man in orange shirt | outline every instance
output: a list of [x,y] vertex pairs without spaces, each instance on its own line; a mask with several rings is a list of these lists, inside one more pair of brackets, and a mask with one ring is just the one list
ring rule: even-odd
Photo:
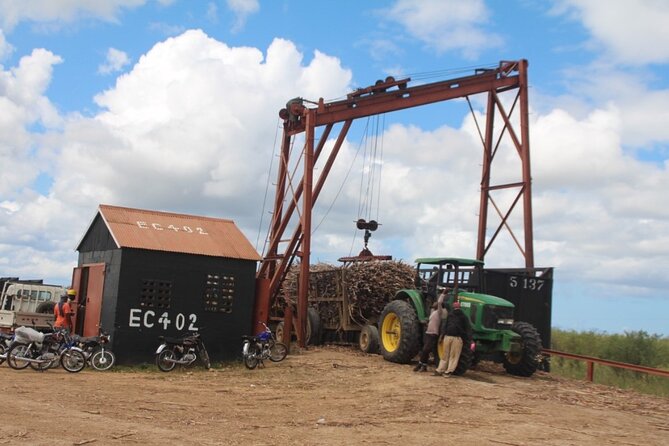
[[59,303],[55,305],[54,310],[54,314],[55,318],[54,327],[59,328],[67,328],[71,332],[73,328],[72,323],[72,317],[73,313],[72,308],[70,302],[68,302],[68,298],[70,295],[74,297],[74,290],[68,290],[67,294],[62,295]]

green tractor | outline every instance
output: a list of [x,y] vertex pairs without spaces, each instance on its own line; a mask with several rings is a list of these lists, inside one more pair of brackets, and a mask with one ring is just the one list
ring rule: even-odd
[[[384,308],[379,319],[380,352],[386,360],[398,363],[409,363],[419,353],[432,302],[436,302],[438,294],[444,287],[448,289],[446,302],[451,305],[457,300],[472,326],[474,348],[464,345],[455,373],[460,376],[482,359],[501,362],[508,373],[519,376],[529,377],[536,371],[541,361],[542,342],[538,331],[529,323],[514,321],[514,305],[507,300],[481,292],[483,276],[483,261],[458,258],[421,258],[416,260],[416,289],[401,289]],[[443,349],[440,343],[435,356],[441,358]]]

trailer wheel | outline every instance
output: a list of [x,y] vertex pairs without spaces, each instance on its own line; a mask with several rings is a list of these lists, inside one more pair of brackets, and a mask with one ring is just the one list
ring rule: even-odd
[[528,323],[524,322],[514,322],[512,330],[520,335],[522,347],[520,352],[516,353],[507,353],[504,358],[503,363],[505,370],[510,374],[518,376],[529,377],[538,369],[542,343],[540,336],[535,327]]
[[420,324],[415,310],[408,302],[400,300],[388,302],[381,314],[379,322],[380,348],[382,354],[385,359],[392,362],[404,364],[409,363],[416,355],[420,349],[420,341],[421,335]]
[[369,353],[374,354],[378,353],[379,347],[379,333],[377,327],[369,324],[362,327],[359,337],[359,344],[360,350],[365,353]]
[[285,322],[281,321],[276,326],[274,331],[276,339],[279,342],[284,342],[283,338],[284,334],[284,323]]
[[313,307],[309,307],[307,313],[307,323],[306,344],[311,345],[321,345],[322,330],[322,326],[320,316],[317,310]]

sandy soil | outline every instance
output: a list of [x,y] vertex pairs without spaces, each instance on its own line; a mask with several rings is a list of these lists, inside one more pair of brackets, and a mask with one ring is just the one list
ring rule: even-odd
[[281,363],[268,363],[265,368],[251,371],[238,364],[219,366],[209,372],[197,367],[164,373],[155,370],[98,372],[87,369],[76,375],[60,369],[38,372],[32,370],[16,371],[3,364],[0,369],[3,384],[0,444],[21,445],[112,445],[131,444],[152,445],[181,444],[204,445],[438,445],[669,445],[669,400],[577,381],[563,380],[541,372],[529,379],[509,376],[494,366],[485,364],[461,377],[446,378],[412,372],[411,366],[388,363],[380,357],[341,347],[321,347],[294,354]]

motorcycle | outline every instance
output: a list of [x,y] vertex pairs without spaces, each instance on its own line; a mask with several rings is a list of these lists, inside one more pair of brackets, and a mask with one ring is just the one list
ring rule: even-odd
[[254,369],[259,365],[264,368],[264,360],[268,359],[273,362],[280,362],[287,356],[288,350],[286,345],[277,341],[271,330],[265,323],[261,322],[264,327],[264,331],[255,336],[242,336],[243,344],[242,351],[244,364],[249,369]]
[[110,342],[110,335],[100,328],[99,336],[89,337],[84,337],[74,336],[73,339],[74,344],[82,350],[88,364],[96,370],[101,371],[109,370],[115,363],[115,356],[113,352],[105,346]]
[[194,334],[179,338],[172,338],[161,336],[159,338],[160,344],[155,353],[156,357],[156,363],[159,369],[164,372],[170,372],[177,364],[185,366],[191,365],[199,357],[206,369],[211,369],[211,362],[200,333],[194,333]]
[[7,356],[7,352],[11,346],[14,338],[14,335],[10,333],[0,332],[0,365],[5,361]]
[[7,362],[10,367],[17,370],[25,369],[29,366],[36,370],[43,371],[58,363],[69,372],[75,373],[80,371],[85,367],[86,361],[82,351],[77,347],[66,345],[64,349],[62,345],[67,344],[67,330],[56,329],[53,333],[43,333],[28,327],[18,327],[14,333],[14,343],[7,353]]

